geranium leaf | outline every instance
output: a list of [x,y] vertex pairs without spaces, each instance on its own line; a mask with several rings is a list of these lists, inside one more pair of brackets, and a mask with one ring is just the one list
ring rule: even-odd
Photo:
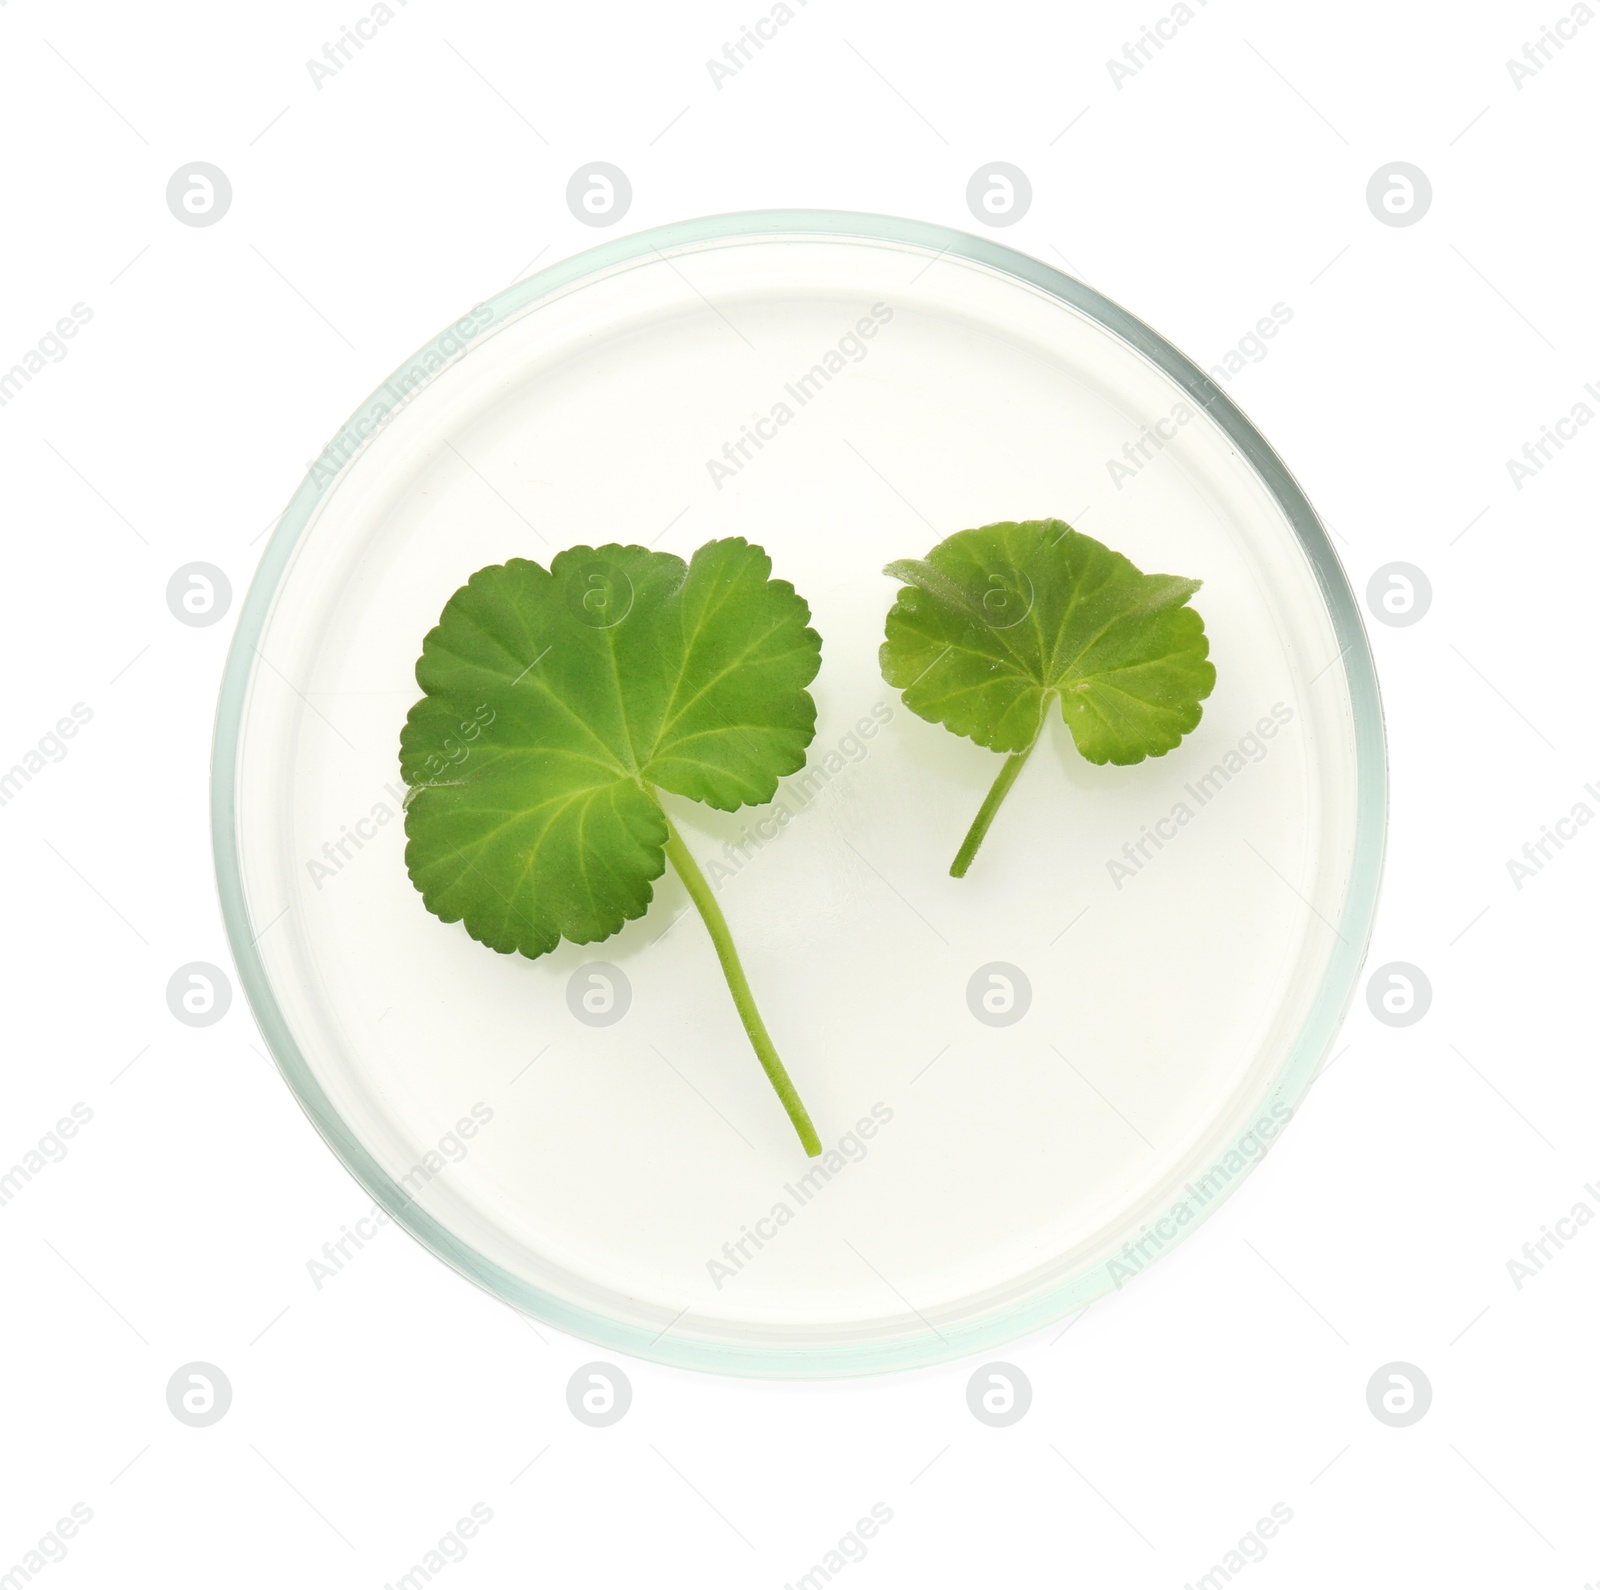
[[[801,768],[815,730],[816,708],[806,688],[820,665],[820,639],[808,626],[809,608],[788,583],[773,579],[767,553],[740,537],[708,542],[689,561],[638,546],[573,547],[556,555],[549,568],[521,558],[480,570],[452,596],[425,641],[415,674],[423,692],[401,733],[401,772],[408,786],[406,866],[428,909],[498,951],[543,956],[563,939],[580,944],[603,940],[646,912],[667,862],[694,868],[656,793],[663,789],[726,811],[772,799],[780,778]],[[717,944],[747,1028],[758,1022],[734,954],[715,901],[685,877]]]
[[1171,751],[1196,725],[1216,679],[1201,616],[1188,604],[1201,582],[1176,576],[1143,573],[1127,558],[1056,519],[1000,523],[958,532],[938,544],[922,559],[893,562],[884,571],[903,583],[887,619],[880,659],[883,674],[915,714],[1010,757],[951,871],[963,875],[1002,799],[1037,740],[1052,703],[1057,703],[1079,752],[1091,763],[1129,765]]

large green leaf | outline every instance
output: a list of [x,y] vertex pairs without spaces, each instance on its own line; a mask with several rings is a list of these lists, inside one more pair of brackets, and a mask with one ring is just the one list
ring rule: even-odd
[[574,547],[557,555],[548,570],[523,558],[480,570],[452,597],[425,642],[415,675],[425,695],[411,710],[401,735],[401,771],[408,786],[406,865],[429,910],[497,950],[539,957],[566,939],[579,944],[602,940],[645,913],[664,867],[669,828],[653,789],[666,789],[725,811],[773,798],[779,778],[800,769],[815,729],[815,706],[806,688],[819,668],[820,646],[806,603],[787,582],[773,580],[767,553],[739,537],[702,545],[690,562],[638,546]]

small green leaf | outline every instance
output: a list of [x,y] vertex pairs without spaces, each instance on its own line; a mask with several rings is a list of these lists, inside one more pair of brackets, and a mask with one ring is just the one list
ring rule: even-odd
[[772,579],[767,553],[740,537],[702,545],[690,562],[638,546],[573,547],[555,556],[549,569],[521,558],[480,570],[452,597],[425,641],[415,676],[424,693],[401,730],[401,772],[408,786],[406,864],[428,910],[499,952],[539,957],[566,940],[580,945],[605,939],[645,913],[670,857],[706,920],[745,1025],[769,1075],[783,1072],[753,1004],[720,909],[656,796],[661,788],[723,810],[772,799],[780,778],[801,768],[815,729],[816,709],[806,687],[820,668],[820,644],[805,602],[788,583]]
[[958,532],[940,543],[923,559],[894,562],[883,571],[903,583],[887,619],[880,661],[883,675],[916,714],[1010,757],[951,871],[963,876],[997,809],[1035,744],[1052,703],[1057,702],[1079,752],[1091,763],[1129,765],[1170,751],[1197,726],[1216,677],[1201,616],[1186,604],[1200,586],[1199,580],[1140,572],[1128,559],[1058,520],[1005,522]]

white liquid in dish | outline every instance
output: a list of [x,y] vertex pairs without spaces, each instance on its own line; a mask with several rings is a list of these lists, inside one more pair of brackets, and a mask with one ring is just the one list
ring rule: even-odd
[[[1345,900],[1358,864],[1356,732],[1347,667],[1314,570],[1272,493],[1198,403],[1096,320],[1009,276],[951,255],[861,239],[738,240],[615,269],[498,328],[391,414],[320,504],[279,584],[244,713],[237,797],[241,875],[259,952],[293,1047],[350,1135],[426,1212],[454,1263],[571,1329],[682,1362],[792,1374],[938,1357],[1038,1324],[1104,1289],[1118,1254],[1138,1268],[1162,1249],[1177,1205],[1201,1211],[1261,1145],[1252,1124],[1301,1090],[1344,996],[1332,971],[1353,953]],[[704,929],[669,875],[647,917],[607,942],[530,960],[496,955],[428,915],[405,874],[396,750],[421,640],[451,593],[478,566],[585,542],[638,541],[680,554],[729,533],[759,541],[808,601],[824,644],[811,772],[787,781],[776,806],[726,816],[668,796],[672,816],[715,883],[765,1019],[832,1158],[808,1163],[744,1038]],[[1169,756],[1126,769],[1090,767],[1054,721],[963,881],[946,871],[1001,759],[910,714],[879,676],[876,654],[896,584],[879,570],[968,525],[1061,516],[1152,570],[1195,576],[1218,677],[1200,728]],[[591,961],[620,967],[632,991],[626,1017],[597,1029],[572,1018],[567,983]],[[1032,988],[1027,1014],[1009,1026],[984,1025],[968,1010],[968,980],[991,962],[1020,967]]]

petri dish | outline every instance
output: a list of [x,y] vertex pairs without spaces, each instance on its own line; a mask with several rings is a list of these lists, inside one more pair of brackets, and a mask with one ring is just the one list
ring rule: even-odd
[[[1347,579],[1305,495],[1228,394],[1153,330],[1082,283],[997,243],[914,221],[785,210],[697,220],[611,241],[516,284],[461,316],[361,405],[313,466],[273,535],[242,609],[220,696],[213,773],[213,831],[221,898],[240,978],[277,1064],[315,1126],[382,1211],[463,1275],[528,1314],[603,1347],[696,1370],[792,1379],[882,1373],[976,1353],[1028,1335],[1143,1275],[1235,1190],[1291,1125],[1352,995],[1376,906],[1387,811],[1383,721],[1371,656]],[[727,534],[758,541],[809,602],[823,648],[811,759],[768,806],[725,815],[668,795],[669,811],[716,888],[767,1023],[829,1152],[808,1161],[748,1047],[705,931],[670,872],[646,916],[604,943],[502,957],[428,914],[406,875],[398,742],[422,638],[449,597],[478,567],[580,544],[638,543],[680,555]],[[964,880],[946,871],[999,759],[911,714],[880,676],[876,655],[897,583],[880,572],[962,527],[1058,516],[1152,570],[1195,576],[1218,677],[1200,725],[1172,754],[1127,768],[1089,766],[1053,722]]]

